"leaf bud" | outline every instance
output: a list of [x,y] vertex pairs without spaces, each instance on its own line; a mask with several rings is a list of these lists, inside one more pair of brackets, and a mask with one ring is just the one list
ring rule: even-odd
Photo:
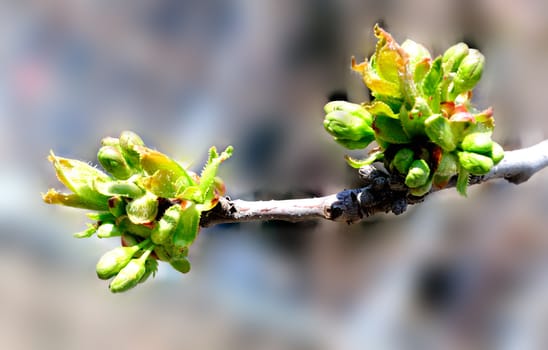
[[136,224],[141,224],[148,223],[152,222],[155,218],[158,212],[158,201],[156,196],[150,193],[146,193],[146,194],[129,202],[126,206],[126,211],[130,221]]
[[120,147],[110,145],[106,145],[101,147],[98,152],[97,157],[101,165],[108,173],[112,174],[115,178],[124,180],[129,178],[132,174],[132,171],[122,154]]
[[474,132],[465,136],[462,141],[461,146],[464,151],[479,153],[485,155],[490,155],[493,148],[493,142],[491,139],[491,132]]
[[145,245],[149,244],[148,240],[137,245],[126,247],[118,247],[111,250],[105,253],[99,260],[96,266],[96,270],[97,274],[100,279],[108,279],[112,277],[117,274],[120,270],[126,266],[137,252]]
[[373,129],[371,127],[372,119],[370,114],[362,106],[344,101],[332,101],[324,107],[326,114],[324,121],[324,127],[334,138],[338,143],[349,149],[361,149],[367,147],[374,139]]
[[430,174],[430,169],[426,161],[422,159],[418,159],[413,161],[405,179],[405,184],[410,188],[416,188],[424,185],[428,182]]
[[494,164],[493,160],[486,156],[476,153],[463,151],[458,153],[459,162],[462,167],[474,175],[483,175],[489,172]]
[[466,44],[461,42],[452,46],[446,50],[442,57],[442,66],[445,73],[456,72],[460,65],[463,59],[467,56],[469,52],[469,48]]
[[472,90],[481,78],[485,62],[485,58],[478,50],[470,49],[468,54],[462,61],[456,73],[453,83],[453,88],[451,92],[454,96],[458,95],[466,91]]
[[109,286],[111,292],[115,293],[124,292],[136,286],[142,279],[145,275],[147,271],[146,262],[152,250],[152,247],[150,247],[138,258],[132,259],[119,271],[115,277],[111,282]]

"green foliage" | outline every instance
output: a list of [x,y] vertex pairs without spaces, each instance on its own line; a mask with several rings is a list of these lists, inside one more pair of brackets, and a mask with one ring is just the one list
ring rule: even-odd
[[138,135],[125,130],[118,138],[108,137],[102,140],[102,145],[98,152],[98,159],[106,173],[86,163],[76,160],[58,157],[51,152],[49,159],[53,164],[58,178],[72,193],[61,193],[51,188],[43,197],[46,203],[82,208],[97,211],[87,215],[96,222],[88,225],[87,229],[74,235],[78,238],[87,238],[95,234],[98,238],[120,237],[122,245],[106,253],[100,259],[96,268],[98,277],[102,279],[114,278],[109,286],[112,292],[122,292],[134,287],[156,273],[158,265],[157,260],[166,261],[176,270],[185,273],[191,269],[187,258],[189,248],[197,237],[201,213],[214,207],[225,190],[224,183],[216,175],[219,165],[233,154],[231,146],[219,155],[214,147],[210,148],[208,161],[199,176],[183,167],[179,163],[162,153],[147,147]]
[[[350,149],[366,148],[374,139],[378,145],[370,156],[362,161],[346,157],[351,166],[358,167],[383,160],[387,169],[399,173],[404,177],[411,194],[418,196],[428,193],[433,185],[439,188],[446,186],[452,176],[458,176],[457,190],[465,196],[470,174],[479,175],[489,172],[493,166],[502,160],[504,152],[501,146],[491,140],[494,123],[492,109],[478,110],[471,104],[472,90],[480,80],[485,62],[484,56],[477,50],[471,49],[462,42],[449,48],[443,55],[433,58],[425,47],[408,39],[400,46],[391,35],[376,25],[374,31],[378,40],[375,52],[369,60],[359,63],[352,59],[352,69],[360,74],[374,97],[373,101],[359,105],[343,101],[335,101],[327,104],[324,125],[337,142]],[[352,111],[368,112],[366,118],[355,119]],[[338,109],[333,106],[353,106]]]

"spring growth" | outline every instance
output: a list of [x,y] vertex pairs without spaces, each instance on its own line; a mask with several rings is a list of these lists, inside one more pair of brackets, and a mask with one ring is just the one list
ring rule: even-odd
[[214,146],[210,148],[207,161],[199,175],[187,169],[165,154],[147,147],[139,136],[129,131],[123,131],[119,138],[107,137],[102,140],[97,156],[99,162],[105,171],[81,161],[59,157],[52,152],[48,158],[53,164],[57,177],[68,188],[69,194],[50,189],[42,197],[46,203],[82,208],[95,211],[87,215],[93,222],[83,231],[74,235],[79,238],[86,238],[95,235],[99,238],[119,238],[122,246],[103,254],[96,267],[98,277],[104,280],[116,276],[110,286],[112,292],[126,291],[154,274],[158,266],[156,259],[168,262],[178,271],[188,272],[190,265],[187,258],[189,248],[198,236],[201,213],[214,207],[225,192],[224,182],[217,176],[218,166],[232,155],[232,146],[228,147],[219,154]]
[[[373,97],[372,101],[360,105],[342,101],[331,102],[326,105],[324,125],[337,142],[349,149],[366,148],[373,141],[379,145],[369,157],[361,161],[346,157],[350,165],[357,168],[378,161],[384,161],[385,168],[402,175],[411,194],[417,196],[425,195],[433,185],[439,188],[448,184],[451,177],[458,176],[457,191],[465,196],[469,175],[485,174],[505,156],[502,147],[491,139],[494,127],[493,112],[491,108],[480,111],[471,103],[472,91],[481,78],[486,59],[478,50],[469,48],[465,43],[459,43],[450,47],[440,56],[434,58],[425,47],[411,40],[407,40],[400,46],[393,36],[376,25],[374,31],[377,41],[376,50],[370,58],[358,63],[352,57],[351,68],[360,75]],[[368,111],[367,119],[354,118],[353,110]],[[363,127],[357,121],[367,120],[364,124],[372,128]]]
[[153,249],[153,246],[149,246],[143,253],[139,258],[135,258],[130,260],[123,268],[121,268],[109,285],[110,291],[114,293],[124,292],[136,286],[141,280],[145,275],[147,271],[146,262],[149,256]]
[[125,267],[137,252],[145,247],[150,245],[150,240],[146,240],[133,246],[124,246],[115,248],[103,255],[99,260],[96,267],[97,276],[101,279],[109,279],[119,273],[121,269]]

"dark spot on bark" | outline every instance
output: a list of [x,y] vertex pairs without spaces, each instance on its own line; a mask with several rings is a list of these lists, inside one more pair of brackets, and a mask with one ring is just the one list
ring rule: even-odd
[[398,198],[393,201],[391,210],[395,215],[399,215],[405,212],[407,208],[407,200],[404,198]]
[[330,210],[331,216],[331,220],[335,220],[342,215],[343,211],[341,207],[335,206],[335,202],[331,207]]

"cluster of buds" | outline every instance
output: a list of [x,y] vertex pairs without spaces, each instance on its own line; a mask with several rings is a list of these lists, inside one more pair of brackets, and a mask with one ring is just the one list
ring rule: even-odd
[[366,160],[355,160],[347,157],[349,164],[357,168],[382,160],[388,170],[401,176],[413,196],[422,196],[429,192],[433,186],[439,188],[445,187],[453,176],[457,176],[457,190],[465,197],[470,175],[484,175],[505,156],[502,147],[491,139],[494,123],[492,108],[478,110],[471,104],[472,90],[481,78],[485,59],[481,53],[463,43],[456,44],[434,59],[425,47],[408,39],[400,46],[391,35],[376,25],[374,31],[378,40],[375,52],[370,59],[358,64],[352,58],[352,69],[361,74],[374,99],[370,103],[356,104],[345,101],[331,101],[325,107],[324,127],[337,142],[349,149],[363,149],[375,140],[378,145]]
[[52,151],[48,159],[53,163],[58,179],[73,193],[61,193],[51,188],[43,197],[45,203],[62,205],[92,210],[87,216],[93,221],[85,231],[74,234],[78,238],[86,238],[95,235],[100,238],[119,237],[122,245],[104,254],[97,263],[96,270],[99,279],[112,279],[109,287],[112,292],[123,292],[141,283],[156,272],[159,260],[168,262],[175,269],[183,273],[189,272],[188,250],[198,235],[201,212],[213,209],[225,191],[224,183],[216,175],[219,165],[231,156],[233,150],[230,146],[219,155],[214,146],[209,151],[209,158],[200,175],[187,170],[174,160],[160,152],[146,147],[141,138],[133,132],[123,131],[119,138],[105,137],[98,153],[98,160],[106,173],[82,161],[58,157]]

